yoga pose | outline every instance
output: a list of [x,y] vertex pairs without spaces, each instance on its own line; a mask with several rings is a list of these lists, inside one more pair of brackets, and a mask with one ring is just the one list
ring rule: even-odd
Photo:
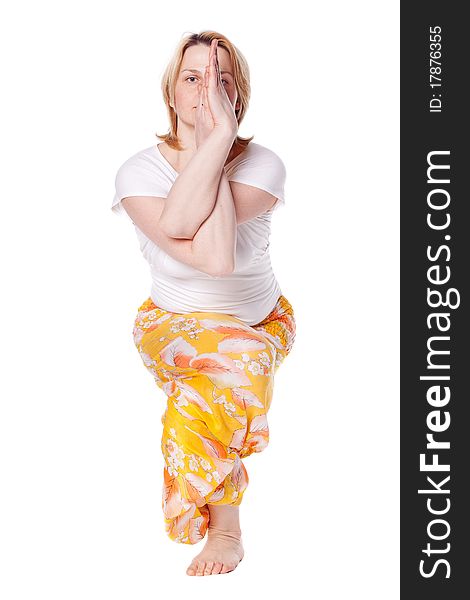
[[133,223],[143,255],[149,264],[152,280],[151,295],[139,306],[133,329],[133,339],[144,364],[166,396],[161,447],[164,458],[162,507],[166,532],[173,541],[194,545],[207,535],[206,545],[186,569],[187,575],[206,575],[232,572],[244,557],[238,509],[249,481],[243,459],[266,448],[269,438],[267,415],[272,399],[275,373],[295,342],[295,320],[292,306],[284,296],[272,270],[269,253],[270,222],[274,210],[284,202],[285,168],[280,158],[270,149],[238,136],[238,128],[247,109],[250,94],[249,69],[242,53],[224,36],[211,30],[183,37],[162,79],[163,94],[170,118],[170,132],[157,136],[162,142],[138,152],[125,161],[117,172],[113,211],[127,215]]

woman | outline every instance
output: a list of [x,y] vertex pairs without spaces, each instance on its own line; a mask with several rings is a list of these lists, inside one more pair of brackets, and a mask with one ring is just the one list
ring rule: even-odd
[[162,505],[167,535],[177,543],[196,544],[208,533],[206,544],[185,572],[189,575],[208,575],[233,571],[244,556],[238,510],[249,479],[241,459],[266,448],[269,436],[266,414],[272,401],[274,373],[292,347],[296,333],[292,306],[283,295],[271,267],[268,248],[271,214],[284,199],[285,166],[276,154],[268,149],[238,136],[238,127],[246,111],[250,94],[249,73],[245,59],[229,40],[217,32],[207,31],[183,38],[163,77],[163,92],[170,118],[170,132],[159,137],[163,142],[134,154],[118,169],[113,209],[128,215],[135,227],[143,255],[150,264],[152,279],[151,295],[138,309],[133,332],[135,343],[145,365],[167,396],[161,445],[165,463]]

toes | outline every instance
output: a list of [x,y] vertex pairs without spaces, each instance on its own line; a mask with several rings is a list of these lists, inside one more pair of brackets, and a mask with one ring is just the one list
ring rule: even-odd
[[233,562],[228,562],[226,563],[210,561],[198,560],[192,562],[189,566],[186,571],[187,575],[200,576],[216,574],[222,574],[230,572],[234,570],[238,565]]
[[236,565],[229,563],[226,564],[224,563],[221,573],[227,573],[235,569]]

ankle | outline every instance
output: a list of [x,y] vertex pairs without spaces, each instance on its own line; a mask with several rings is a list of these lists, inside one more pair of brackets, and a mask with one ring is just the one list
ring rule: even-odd
[[220,531],[231,532],[241,534],[239,512],[239,506],[227,505],[208,505],[210,517],[209,520],[209,528],[214,528]]
[[208,529],[208,534],[221,535],[239,540],[240,540],[242,532],[241,532],[240,528],[232,527],[233,528],[223,527],[217,527],[209,524]]

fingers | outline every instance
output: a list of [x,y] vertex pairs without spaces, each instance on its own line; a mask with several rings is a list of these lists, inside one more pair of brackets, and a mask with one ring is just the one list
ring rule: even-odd
[[204,107],[203,104],[203,86],[199,85],[198,88],[199,95],[198,99],[198,103],[196,111],[196,121],[201,121],[203,114]]
[[210,111],[210,106],[208,97],[207,88],[205,85],[198,85],[198,90],[199,94],[197,112],[197,116],[201,121],[209,119]]
[[210,48],[209,57],[209,65],[214,64],[216,68],[218,65],[217,60],[217,56],[218,40],[214,39],[216,40],[212,40]]
[[204,108],[207,110],[209,110],[209,102],[207,90],[207,87],[204,87],[203,90],[203,98]]
[[210,105],[208,95],[208,91],[209,73],[207,67],[204,76],[204,85],[202,86],[201,93],[203,108],[204,111],[210,112]]
[[211,44],[209,55],[209,86],[213,88],[217,88],[221,84],[220,77],[220,69],[218,64],[217,55],[217,46],[218,40],[213,40]]

